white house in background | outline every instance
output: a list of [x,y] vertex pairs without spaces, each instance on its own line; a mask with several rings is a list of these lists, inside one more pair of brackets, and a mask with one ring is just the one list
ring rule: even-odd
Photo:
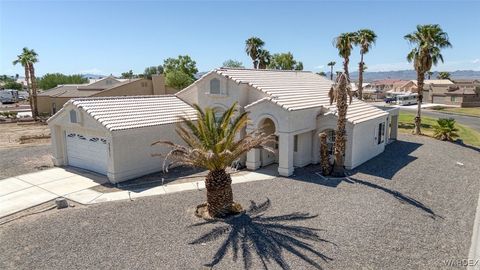
[[[259,70],[220,68],[207,73],[194,83],[173,96],[87,98],[71,100],[54,116],[48,122],[52,132],[53,156],[55,165],[70,165],[96,171],[108,175],[111,182],[118,182],[161,170],[162,161],[157,157],[153,157],[152,153],[165,153],[166,148],[154,148],[149,145],[156,140],[170,140],[181,142],[174,130],[174,126],[185,113],[194,118],[194,111],[190,105],[197,104],[202,108],[213,107],[219,114],[235,102],[239,103],[239,110],[249,112],[250,122],[246,129],[246,133],[259,128],[276,135],[277,141],[274,146],[275,153],[257,149],[251,150],[240,162],[246,165],[248,169],[254,170],[277,162],[279,175],[291,176],[295,168],[319,162],[319,133],[324,131],[329,134],[329,149],[333,149],[334,133],[337,120],[335,104],[330,105],[328,95],[332,81],[311,72],[298,71]],[[397,131],[398,109],[384,111],[361,101],[354,99],[347,112],[347,146],[345,156],[345,164],[348,169],[352,169],[384,151],[386,145],[390,139],[396,139]]]

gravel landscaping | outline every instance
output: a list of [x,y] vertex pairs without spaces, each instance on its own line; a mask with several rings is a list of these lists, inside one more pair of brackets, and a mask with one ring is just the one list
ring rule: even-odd
[[53,167],[50,144],[43,144],[45,145],[27,146],[12,148],[0,148],[0,179],[12,177],[19,175],[38,171]]
[[47,212],[28,217],[0,226],[0,269],[211,269],[263,269],[308,269],[453,269],[445,265],[445,260],[467,258],[480,185],[478,180],[480,156],[477,151],[453,144],[420,137],[401,135],[399,141],[390,145],[384,153],[353,171],[349,179],[324,179],[314,173],[319,170],[316,165],[298,169],[293,177],[239,184],[233,186],[235,199],[248,209],[247,213],[223,221],[205,222],[193,216],[194,207],[205,199],[205,191],[191,191],[127,201],[114,202]]

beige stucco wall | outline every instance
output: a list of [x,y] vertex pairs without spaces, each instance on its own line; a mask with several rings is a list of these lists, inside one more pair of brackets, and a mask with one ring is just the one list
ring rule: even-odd
[[37,99],[38,109],[39,113],[42,113],[53,114],[53,104],[55,103],[56,107],[56,111],[59,111],[67,101],[71,99],[72,98],[64,97],[56,97],[42,96],[38,96]]
[[151,80],[145,79],[140,79],[124,85],[123,85],[110,89],[99,92],[98,94],[92,95],[92,97],[118,96],[126,96],[149,95],[153,95],[153,85]]
[[[387,134],[387,120],[388,116],[380,117],[370,120],[356,124],[353,128],[353,132],[352,137],[355,138],[353,144],[351,144],[351,163],[345,166],[349,169],[354,168],[358,166],[383,152],[388,141]],[[377,140],[379,124],[383,122],[385,123],[384,138],[384,142],[379,144]]]

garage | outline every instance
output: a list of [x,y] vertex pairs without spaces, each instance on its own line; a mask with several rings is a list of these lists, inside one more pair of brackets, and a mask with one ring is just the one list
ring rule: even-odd
[[109,146],[108,148],[107,138],[87,136],[86,134],[77,133],[73,131],[68,131],[66,134],[66,148],[68,165],[85,169],[106,175],[108,170]]
[[432,103],[439,104],[443,104],[445,101],[445,96],[432,96]]
[[175,131],[177,123],[182,121],[182,117],[196,118],[196,111],[189,105],[174,95],[165,95],[163,96],[105,97],[71,99],[53,116],[47,122],[51,130],[53,162],[57,166],[71,166],[106,175],[111,183],[117,183],[163,170],[163,159],[170,149],[164,145],[158,145],[152,146],[152,143],[161,140],[171,141],[179,144],[184,143]]

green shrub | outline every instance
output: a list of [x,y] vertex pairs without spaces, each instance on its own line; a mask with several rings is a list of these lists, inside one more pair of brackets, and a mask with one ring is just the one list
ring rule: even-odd
[[451,118],[447,119],[445,118],[441,118],[437,120],[437,125],[433,125],[434,131],[434,135],[433,133],[434,138],[445,141],[453,141],[454,139],[459,137],[458,132],[457,134],[458,129],[455,126],[455,120]]

